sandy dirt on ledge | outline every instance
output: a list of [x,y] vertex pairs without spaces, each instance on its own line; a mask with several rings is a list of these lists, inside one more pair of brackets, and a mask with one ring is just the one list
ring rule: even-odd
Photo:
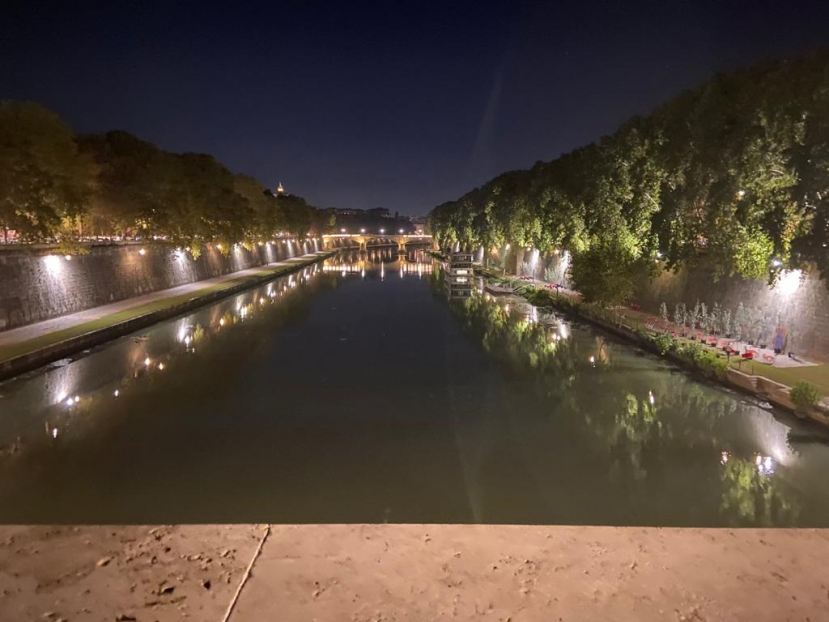
[[262,535],[260,529],[246,525],[242,526],[110,527],[0,527],[0,622],[66,622],[135,621],[221,620]]
[[175,620],[222,621],[239,584],[243,589],[228,622],[295,621],[387,622],[401,620],[487,620],[503,622],[548,621],[661,621],[682,622],[787,621],[816,622],[829,620],[829,530],[760,530],[438,525],[332,525],[272,526],[248,579],[243,581],[245,568],[251,563],[264,534],[261,526],[113,527],[0,527],[0,622],[63,619],[67,622],[100,620],[149,622]]

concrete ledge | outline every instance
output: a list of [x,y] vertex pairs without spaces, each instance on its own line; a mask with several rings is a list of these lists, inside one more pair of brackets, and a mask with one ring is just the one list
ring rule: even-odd
[[236,525],[229,526],[119,527],[0,527],[0,620],[63,620],[82,622],[106,620],[167,621],[188,619],[220,622],[233,602],[228,622],[303,621],[481,620],[504,621],[728,622],[829,619],[829,589],[822,572],[829,549],[829,530],[751,529],[680,529],[544,526],[428,525],[271,525],[268,538],[264,527]]
[[[73,354],[98,345],[156,323],[179,315],[256,286],[320,261],[333,254],[334,251],[292,263],[281,270],[276,270],[272,273],[249,277],[242,282],[234,284],[222,289],[195,295],[188,300],[146,313],[139,316],[79,335],[0,362],[0,381],[40,367]],[[268,266],[261,266],[265,271]]]

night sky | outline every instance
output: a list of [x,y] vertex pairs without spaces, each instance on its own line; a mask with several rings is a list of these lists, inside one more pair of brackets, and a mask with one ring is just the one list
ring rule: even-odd
[[658,104],[720,71],[829,45],[829,2],[764,1],[560,2],[316,2],[273,2],[260,6],[158,3],[70,3],[57,10],[36,2],[5,2],[0,27],[0,98],[34,100],[59,113],[77,132],[129,131],[168,150],[210,152],[235,172],[250,173],[271,188],[280,180],[289,192],[302,195],[315,205],[366,208],[382,206],[408,214],[423,214],[503,171],[531,166],[610,133],[628,117],[649,112]]

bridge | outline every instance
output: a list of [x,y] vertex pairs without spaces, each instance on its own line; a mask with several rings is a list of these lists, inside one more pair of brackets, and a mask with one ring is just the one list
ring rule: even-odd
[[359,246],[360,251],[365,251],[369,247],[376,247],[397,245],[398,250],[404,251],[407,244],[434,245],[433,236],[422,234],[376,234],[364,233],[354,234],[342,233],[340,234],[331,234],[323,235],[323,245],[325,250],[339,245],[343,242],[352,242]]

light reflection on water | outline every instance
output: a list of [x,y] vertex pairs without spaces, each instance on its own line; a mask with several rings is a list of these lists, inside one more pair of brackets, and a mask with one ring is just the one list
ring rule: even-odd
[[596,332],[514,298],[445,299],[440,270],[422,251],[399,256],[394,248],[340,256],[107,345],[72,362],[0,386],[0,521],[71,522],[383,522],[484,522],[693,525],[828,525],[829,493],[823,485],[829,453],[821,442],[791,442],[790,428],[801,437],[822,435],[741,396],[706,384]]

